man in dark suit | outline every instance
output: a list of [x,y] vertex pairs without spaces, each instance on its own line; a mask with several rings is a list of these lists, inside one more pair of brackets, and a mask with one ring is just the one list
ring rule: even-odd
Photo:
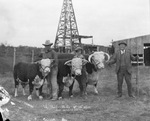
[[109,65],[112,64],[116,63],[116,71],[118,83],[118,96],[116,97],[122,97],[122,87],[124,77],[127,84],[128,92],[129,97],[134,97],[134,95],[132,93],[132,85],[131,80],[132,70],[132,66],[131,61],[133,60],[137,60],[138,58],[139,57],[134,57],[129,50],[126,49],[127,44],[124,42],[120,42],[119,44],[119,48],[120,48],[113,56],[107,64]]

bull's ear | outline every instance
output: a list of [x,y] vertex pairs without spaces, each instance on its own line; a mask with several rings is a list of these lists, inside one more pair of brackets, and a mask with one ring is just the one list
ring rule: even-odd
[[41,64],[41,60],[34,62],[33,63],[37,64]]
[[65,65],[71,66],[72,60],[70,60],[66,62],[65,62],[64,66]]
[[89,62],[85,59],[82,59],[82,65],[84,65]]

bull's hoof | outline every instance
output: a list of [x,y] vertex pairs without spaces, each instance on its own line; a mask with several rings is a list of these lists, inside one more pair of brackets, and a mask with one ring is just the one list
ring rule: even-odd
[[71,95],[70,94],[70,98],[73,98],[75,96]]
[[42,100],[43,98],[43,96],[39,96],[39,99]]
[[100,93],[96,92],[95,91],[95,95],[98,95]]
[[18,95],[14,95],[14,97],[18,97]]
[[58,97],[58,100],[61,100],[62,98],[63,97]]
[[99,92],[95,90],[94,92],[96,96],[97,94],[98,96]]
[[84,92],[79,95],[83,96],[87,96],[87,92]]
[[30,94],[28,97],[28,101],[31,100],[32,100],[32,96]]
[[98,90],[96,89],[94,89],[95,94],[99,95],[98,94]]
[[22,95],[26,96],[26,93],[25,93]]

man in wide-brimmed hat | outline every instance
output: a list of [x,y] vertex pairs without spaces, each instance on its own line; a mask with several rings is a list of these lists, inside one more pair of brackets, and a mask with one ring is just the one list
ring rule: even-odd
[[58,57],[57,52],[56,52],[50,47],[54,44],[49,41],[51,40],[47,40],[46,39],[45,44],[43,44],[45,48],[44,49],[44,53],[43,51],[42,58],[44,59],[48,58],[50,59],[54,59],[54,64],[51,69],[51,71],[48,75],[47,78],[48,86],[50,93],[49,91],[50,95],[50,98],[52,98],[52,100],[57,100],[58,96],[58,87],[57,80],[58,64]]
[[73,57],[78,57],[84,59],[84,56],[82,54],[83,49],[80,47],[76,47],[75,50],[75,56]]
[[118,96],[116,97],[122,97],[122,88],[123,80],[125,77],[126,84],[127,82],[128,93],[129,97],[134,97],[134,95],[132,93],[132,85],[131,81],[132,67],[131,60],[137,60],[138,58],[139,57],[134,57],[129,50],[126,49],[127,45],[127,43],[122,41],[120,43],[119,41],[119,45],[118,43],[120,49],[113,55],[112,59],[108,62],[106,63],[108,64],[112,64],[116,63],[116,71],[118,83]]

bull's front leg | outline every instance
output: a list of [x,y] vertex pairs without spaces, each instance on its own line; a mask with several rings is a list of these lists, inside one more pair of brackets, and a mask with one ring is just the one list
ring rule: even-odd
[[43,98],[43,96],[41,94],[39,89],[37,88],[36,87],[36,92],[37,98],[38,96],[41,101]]
[[97,86],[97,82],[95,85],[94,83],[94,90],[95,94],[98,94]]
[[39,88],[40,89],[36,88],[36,94],[39,98],[41,101],[43,98],[42,93],[43,85]]
[[73,95],[72,90],[74,85],[74,81],[75,82],[74,80],[72,84],[69,88],[69,97],[71,97],[72,99]]
[[25,90],[26,84],[22,84],[24,83],[20,84],[22,85],[22,92],[24,96],[26,95]]
[[17,79],[15,79],[15,92],[14,97],[17,97],[18,95],[18,91],[19,83]]
[[81,77],[82,76],[77,76],[76,79],[77,80],[79,84],[80,92],[81,96],[85,96],[86,94],[86,80]]
[[64,87],[64,83],[61,81],[63,81],[63,77],[59,77],[57,80],[59,89],[58,92],[58,98],[59,100],[62,99],[62,94]]
[[19,85],[15,85],[15,92],[14,97],[17,97],[18,95],[18,89]]
[[34,87],[34,86],[30,80],[29,85],[29,93],[28,100],[32,100],[32,94]]
[[83,86],[83,95],[87,95],[86,87],[87,87],[86,83],[86,79],[85,78],[81,80],[81,82]]

